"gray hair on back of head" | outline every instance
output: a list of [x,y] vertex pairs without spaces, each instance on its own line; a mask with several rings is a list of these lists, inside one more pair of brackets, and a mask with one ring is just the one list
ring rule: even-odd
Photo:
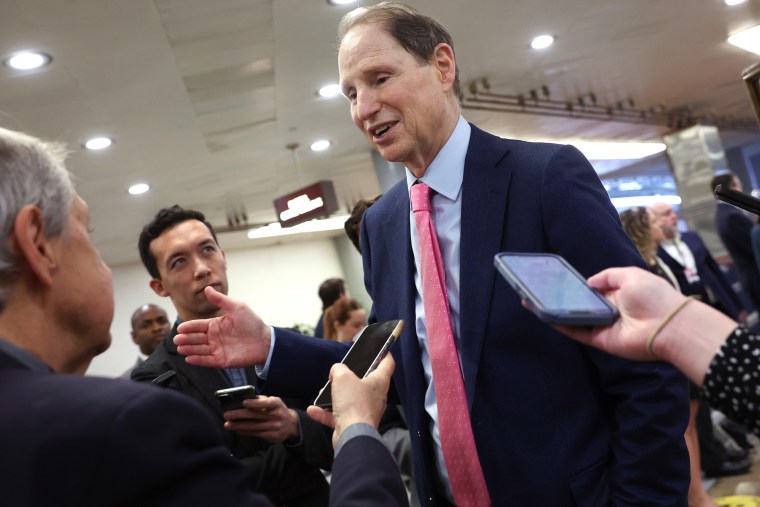
[[36,205],[40,210],[46,237],[53,238],[61,234],[64,230],[73,201],[74,189],[70,174],[65,168],[63,163],[68,152],[62,143],[46,142],[27,134],[0,128],[0,308],[2,308],[6,296],[5,291],[9,282],[13,280],[17,272],[17,261],[11,248],[10,236],[13,231],[15,219],[21,209],[27,205]]

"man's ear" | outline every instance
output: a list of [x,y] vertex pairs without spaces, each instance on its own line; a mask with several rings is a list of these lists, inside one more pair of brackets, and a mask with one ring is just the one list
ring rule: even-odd
[[168,297],[169,295],[168,291],[166,291],[161,280],[156,278],[152,278],[149,285],[154,292],[158,295],[162,297]]
[[40,209],[35,205],[25,205],[18,213],[14,221],[14,229],[12,235],[12,246],[19,261],[25,263],[38,279],[44,284],[48,286],[52,284],[53,276],[58,264],[55,254],[51,246],[51,240],[45,237],[44,224]]
[[452,87],[456,76],[456,66],[453,48],[445,43],[440,43],[435,47],[431,61],[438,71],[442,82],[447,87],[446,91]]

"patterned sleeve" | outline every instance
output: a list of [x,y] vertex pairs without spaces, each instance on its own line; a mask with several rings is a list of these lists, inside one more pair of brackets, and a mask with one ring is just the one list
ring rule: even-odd
[[713,359],[705,375],[703,391],[711,406],[722,411],[732,419],[747,426],[751,431],[760,436],[760,337],[739,326],[729,336]]

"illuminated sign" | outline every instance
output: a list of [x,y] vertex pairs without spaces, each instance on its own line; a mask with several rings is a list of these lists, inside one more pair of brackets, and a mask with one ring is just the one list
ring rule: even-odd
[[337,210],[337,202],[333,185],[331,181],[321,181],[314,184],[278,198],[274,200],[274,206],[279,221],[282,227],[290,227],[321,216],[326,216]]

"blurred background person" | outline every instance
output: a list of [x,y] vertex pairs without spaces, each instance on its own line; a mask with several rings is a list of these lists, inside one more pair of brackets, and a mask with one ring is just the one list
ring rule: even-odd
[[[752,302],[756,310],[760,310],[760,269],[754,255],[751,238],[753,223],[739,208],[719,200],[716,207],[715,222],[716,230],[733,261],[737,272],[737,276],[745,292]],[[716,175],[712,180],[710,189],[712,194],[715,187],[719,185],[741,192],[742,188],[742,183],[736,175],[730,172]]]
[[132,371],[143,363],[146,358],[151,355],[161,341],[169,332],[171,328],[166,312],[160,307],[154,304],[143,304],[134,311],[131,318],[131,335],[132,339],[139,349],[141,355],[139,355],[134,366],[123,373],[119,378],[130,379]]
[[365,311],[357,301],[351,298],[342,298],[337,301],[324,312],[324,338],[330,340],[341,342],[353,341],[354,337],[367,325],[367,316]]
[[382,194],[372,199],[366,200],[362,199],[356,202],[349,217],[344,224],[344,229],[348,237],[359,253],[361,254],[360,237],[360,226],[361,220],[366,210],[381,198]]
[[[678,216],[670,204],[659,202],[650,206],[665,237],[658,248],[658,255],[671,269],[678,280],[682,294],[698,296],[700,300],[737,321],[746,321],[747,314],[736,292],[698,234],[690,231],[680,232],[678,228]],[[710,456],[714,455],[718,457],[714,462],[726,462],[728,457],[746,459],[749,454],[741,449],[750,450],[753,446],[748,439],[748,430],[725,417],[722,413],[710,410],[706,403],[700,401],[700,410],[697,416],[697,427],[702,445],[711,447],[703,458],[703,464],[709,469]]]
[[670,204],[660,202],[652,205],[657,224],[665,238],[660,242],[657,252],[658,257],[668,265],[678,281],[682,294],[699,296],[702,301],[712,306],[735,320],[746,320],[747,314],[734,290],[698,234],[690,231],[680,232],[678,228],[678,216]]
[[318,294],[322,302],[322,313],[314,329],[314,336],[320,338],[324,338],[324,319],[325,311],[337,301],[342,298],[346,297],[347,294],[345,286],[345,281],[341,278],[329,278],[319,285]]
[[680,287],[675,276],[668,266],[657,255],[658,243],[664,239],[662,231],[655,221],[654,213],[645,207],[635,207],[623,211],[620,216],[624,231],[631,239],[639,252],[646,262],[652,272],[664,278],[680,292]]

